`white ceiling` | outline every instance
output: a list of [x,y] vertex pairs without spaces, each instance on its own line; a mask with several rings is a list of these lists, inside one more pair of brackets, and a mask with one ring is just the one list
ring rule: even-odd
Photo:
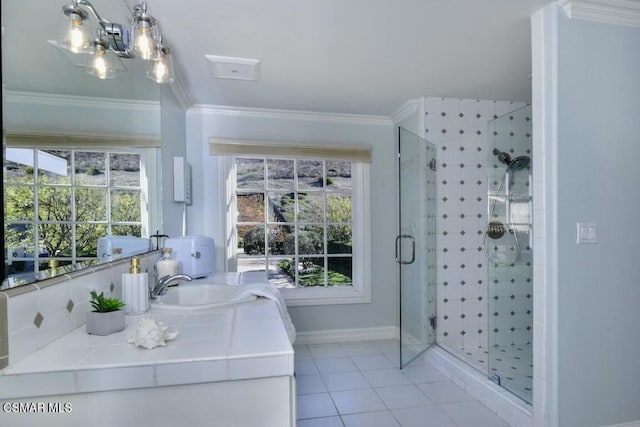
[[[552,0],[192,0],[188,1],[148,0],[149,12],[159,20],[165,40],[174,51],[174,59],[181,83],[192,104],[206,104],[364,114],[389,115],[409,99],[423,95],[520,101],[530,101],[530,15]],[[57,38],[66,24],[61,8],[66,0],[6,0],[2,2],[3,38],[3,77],[6,89],[128,98],[153,99],[158,93],[142,75],[144,70],[136,70],[125,60],[128,71],[114,81],[101,82],[70,65],[60,53],[46,43],[46,39]],[[220,80],[210,78],[205,54],[260,59],[261,77],[260,81]],[[108,15],[118,13],[115,0],[93,0],[94,5],[105,18],[122,23],[126,20]],[[26,27],[31,37],[17,41]],[[26,25],[28,13],[37,25]]]

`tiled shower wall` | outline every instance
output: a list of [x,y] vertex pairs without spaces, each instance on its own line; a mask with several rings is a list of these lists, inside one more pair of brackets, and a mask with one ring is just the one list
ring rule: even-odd
[[437,170],[436,174],[437,214],[437,312],[438,316],[437,341],[453,349],[486,347],[488,343],[488,313],[487,258],[481,249],[483,234],[487,225],[487,176],[488,144],[487,125],[488,121],[525,106],[525,103],[439,98],[425,98],[425,137],[436,146]]

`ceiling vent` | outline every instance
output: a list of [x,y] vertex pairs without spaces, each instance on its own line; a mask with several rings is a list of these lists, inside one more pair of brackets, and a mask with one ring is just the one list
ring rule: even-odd
[[224,79],[247,80],[259,81],[260,75],[260,60],[254,59],[229,57],[210,55],[205,55],[208,61],[210,71],[213,78]]

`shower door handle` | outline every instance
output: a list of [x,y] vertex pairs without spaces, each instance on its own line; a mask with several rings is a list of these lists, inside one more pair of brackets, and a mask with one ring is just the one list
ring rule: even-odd
[[[402,234],[395,237],[395,261],[400,264],[412,264],[415,260],[415,239],[412,235],[406,234]],[[411,259],[408,261],[404,261],[400,259],[399,254],[399,241],[404,238],[408,238],[411,242],[412,250]]]

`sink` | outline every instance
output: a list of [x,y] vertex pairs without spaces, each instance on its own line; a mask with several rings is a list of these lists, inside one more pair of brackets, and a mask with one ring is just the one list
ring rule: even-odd
[[242,298],[234,298],[241,288],[235,285],[213,284],[209,283],[201,284],[190,284],[188,283],[173,287],[169,287],[166,294],[158,297],[151,301],[152,306],[160,309],[177,310],[199,310],[252,301],[258,298],[253,295],[249,295]]

